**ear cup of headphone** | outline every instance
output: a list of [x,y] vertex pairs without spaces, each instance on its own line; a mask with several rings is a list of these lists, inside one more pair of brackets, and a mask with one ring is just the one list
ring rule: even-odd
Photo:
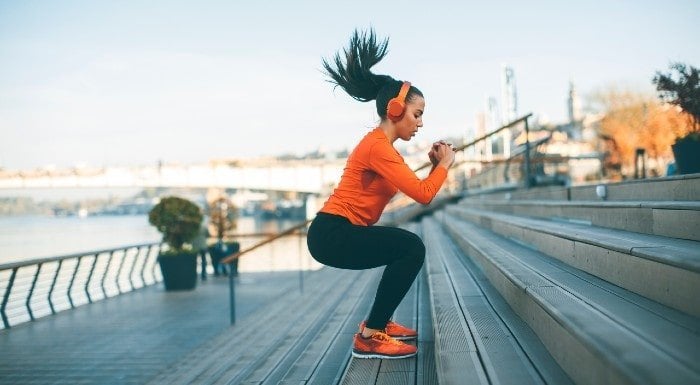
[[396,122],[402,119],[405,109],[405,100],[411,86],[411,82],[403,82],[400,90],[398,95],[390,100],[387,105],[387,117],[392,121]]
[[403,100],[399,100],[398,98],[394,98],[389,101],[387,108],[387,117],[393,121],[399,121],[403,116],[405,108],[405,104]]

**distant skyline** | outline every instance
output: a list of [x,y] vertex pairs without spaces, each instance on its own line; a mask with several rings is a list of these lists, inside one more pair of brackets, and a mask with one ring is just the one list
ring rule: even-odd
[[252,2],[206,1],[191,2],[153,1],[29,1],[0,1],[0,168],[22,169],[55,165],[124,166],[174,162],[193,163],[210,159],[308,153],[320,147],[333,150],[350,148],[377,123],[373,103],[357,103],[338,88],[334,91],[321,72],[321,61],[345,46],[353,29],[373,27],[380,37],[390,37],[389,55],[373,70],[412,82],[426,94],[425,125],[414,140],[428,142],[449,136],[461,136],[475,126],[476,113],[483,110],[489,95],[501,102],[501,70],[504,63],[514,70],[519,114],[531,112],[561,123],[568,118],[569,81],[573,81],[580,98],[614,85],[654,93],[651,81],[656,70],[666,71],[671,62],[679,61],[700,67],[700,49],[696,40],[700,33],[700,1],[594,1],[580,2],[542,1],[410,1],[394,2],[260,1]]

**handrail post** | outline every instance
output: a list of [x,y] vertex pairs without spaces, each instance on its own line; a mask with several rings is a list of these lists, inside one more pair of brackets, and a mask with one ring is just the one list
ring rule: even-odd
[[111,265],[113,257],[114,251],[113,249],[112,251],[110,251],[108,260],[103,277],[102,276],[101,286],[103,293],[104,298],[107,298],[107,295],[105,287],[105,282],[109,273],[109,269]]
[[75,308],[72,297],[71,293],[74,282],[80,267],[81,262],[83,257],[81,257],[83,256],[79,257],[68,287],[67,290],[67,294],[71,308]]
[[91,269],[89,273],[88,278],[85,285],[85,292],[88,299],[89,303],[93,303],[90,293],[89,288],[90,283],[93,276],[96,265],[100,254],[96,252]]
[[53,291],[57,282],[58,277],[61,269],[63,260],[59,260],[57,268],[47,297],[52,314],[56,314],[55,307],[54,309],[52,298]]
[[200,277],[202,281],[206,281],[207,279],[206,266],[207,266],[206,259],[207,252],[208,252],[206,247],[204,251],[200,250],[199,249],[197,257],[201,257],[200,266],[201,268]]
[[7,317],[5,311],[10,295],[11,290],[13,286],[16,275],[18,268],[14,268],[7,286],[4,296],[2,304],[0,308],[0,315],[2,316],[3,322],[5,328],[11,328]]
[[525,173],[524,171],[525,177],[525,188],[531,188],[530,163],[530,149],[529,134],[529,130],[528,119],[527,118],[524,120],[525,126]]
[[229,263],[229,270],[232,271],[228,274],[229,286],[229,294],[230,316],[230,324],[233,325],[235,324],[235,288],[234,275],[231,268],[231,263]]
[[158,247],[158,251],[156,255],[154,263],[153,263],[151,271],[154,282],[154,283],[159,281],[157,279],[156,276],[156,267],[158,264],[158,259],[162,249],[162,245],[159,245]]
[[28,295],[25,304],[29,315],[31,320],[34,321],[35,319],[32,312],[30,304],[37,281],[43,264],[39,263]]
[[304,289],[303,280],[304,282],[304,274],[302,266],[303,258],[302,256],[303,252],[303,234],[304,234],[300,228],[299,239],[299,287],[300,293],[303,293]]
[[143,264],[141,268],[141,272],[140,274],[142,281],[143,286],[146,286],[145,278],[145,274],[146,266],[148,263],[150,257],[152,245],[149,245],[145,254],[145,256]]
[[135,290],[134,284],[133,281],[133,276],[136,265],[138,261],[139,253],[140,255],[140,250],[139,248],[135,248],[135,252],[131,268],[130,269],[128,277],[129,277],[129,282],[131,287],[131,291]]
[[121,258],[117,272],[115,279],[115,284],[117,287],[119,294],[125,293],[127,291],[122,291],[120,283],[120,277],[123,266],[127,256],[128,256],[128,249],[123,249],[123,254]]

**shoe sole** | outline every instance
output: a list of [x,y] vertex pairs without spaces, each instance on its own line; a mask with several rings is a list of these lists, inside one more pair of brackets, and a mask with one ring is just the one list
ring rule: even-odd
[[413,340],[417,339],[417,336],[394,336],[388,335],[391,337],[397,340],[405,341],[408,340]]
[[363,359],[373,359],[371,358],[380,359],[400,359],[413,357],[417,355],[417,352],[405,355],[396,356],[377,354],[379,353],[359,353],[354,350],[352,352],[352,357]]

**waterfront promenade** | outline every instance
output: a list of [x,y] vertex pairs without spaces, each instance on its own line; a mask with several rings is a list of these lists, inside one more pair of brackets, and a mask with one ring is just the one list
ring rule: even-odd
[[[166,292],[161,283],[91,304],[83,306],[0,331],[0,384],[143,384],[175,363],[190,352],[229,328],[228,279],[211,277],[207,280],[198,282],[198,287],[192,291]],[[241,273],[236,288],[236,310],[238,319],[245,319],[285,293],[298,291],[298,272],[267,272],[263,273]]]
[[[352,271],[327,268],[304,273],[304,291],[299,288],[299,272],[275,273],[242,273],[236,288],[238,315],[236,324],[229,327],[227,279],[211,278],[191,292],[165,292],[160,284],[45,317],[0,331],[0,384],[208,384],[384,385],[389,384],[629,384],[698,384],[700,378],[700,270],[700,174],[592,185],[470,190],[459,196],[435,200],[431,206],[408,206],[393,216],[406,228],[422,237],[427,250],[424,268],[394,315],[396,321],[419,330],[417,357],[401,360],[351,359],[352,336],[368,311],[382,270]],[[276,251],[291,252],[291,246],[278,245]]]

